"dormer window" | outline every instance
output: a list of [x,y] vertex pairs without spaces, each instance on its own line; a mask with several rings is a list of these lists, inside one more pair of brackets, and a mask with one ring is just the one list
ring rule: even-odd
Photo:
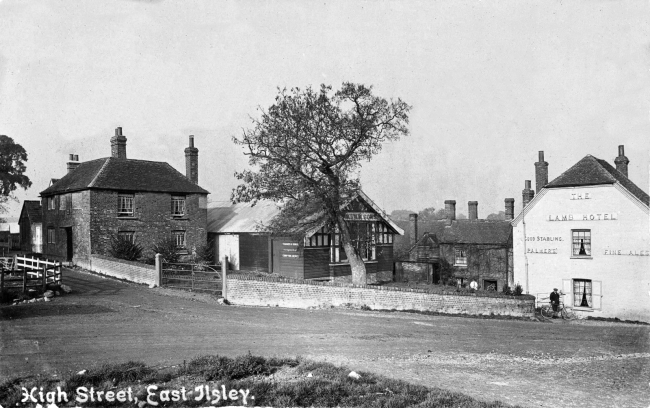
[[134,194],[118,194],[118,217],[134,217]]
[[180,217],[185,215],[186,207],[186,200],[184,196],[172,196],[172,207],[171,211],[173,217]]

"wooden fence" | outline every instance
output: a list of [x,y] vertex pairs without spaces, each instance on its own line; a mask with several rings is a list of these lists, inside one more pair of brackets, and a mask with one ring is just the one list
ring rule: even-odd
[[0,291],[12,288],[20,288],[24,294],[28,288],[39,288],[46,291],[47,284],[62,284],[62,263],[40,259],[15,256],[13,257],[0,257]]

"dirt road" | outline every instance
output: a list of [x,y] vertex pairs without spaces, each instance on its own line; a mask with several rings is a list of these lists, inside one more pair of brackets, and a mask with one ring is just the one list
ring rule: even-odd
[[371,371],[416,383],[458,391],[487,401],[496,400],[525,406],[628,407],[650,407],[650,326],[592,322],[540,322],[428,316],[414,314],[339,310],[297,310],[277,308],[256,308],[219,305],[208,297],[119,282],[80,272],[65,271],[65,282],[73,288],[73,293],[49,302],[0,307],[0,373],[2,377],[32,373],[55,373],[61,375],[103,363],[135,360],[161,366],[178,364],[202,354],[219,354],[233,356],[249,352],[266,356],[301,356],[343,364],[355,370]]

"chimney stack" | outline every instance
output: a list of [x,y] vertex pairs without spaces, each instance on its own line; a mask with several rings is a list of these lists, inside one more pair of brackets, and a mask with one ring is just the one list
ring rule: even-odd
[[194,136],[190,134],[189,139],[189,147],[185,148],[186,168],[186,176],[193,184],[198,184],[198,149],[194,147]]
[[413,246],[417,242],[418,236],[418,214],[409,214],[410,240],[410,245]]
[[614,161],[616,166],[616,169],[627,177],[628,177],[628,165],[630,161],[629,160],[624,154],[624,145],[619,145],[618,148],[618,157],[616,157]]
[[126,146],[127,138],[122,135],[122,127],[117,127],[115,130],[115,135],[110,139],[111,143],[111,155],[113,158],[126,159]]
[[539,161],[535,163],[536,188],[536,194],[548,183],[548,163],[544,159],[544,152],[539,150]]
[[476,201],[469,201],[468,204],[468,211],[469,219],[472,220],[477,220],[478,218],[478,211],[477,206],[478,208],[478,202]]
[[70,154],[69,155],[69,160],[67,163],[67,172],[69,173],[75,169],[80,165],[78,158],[78,155]]
[[456,210],[455,212],[456,201],[454,200],[445,200],[445,206],[446,220],[450,222],[456,219]]
[[525,188],[522,192],[522,197],[523,201],[522,204],[522,208],[525,208],[528,203],[534,198],[535,192],[535,191],[531,189],[531,181],[529,180],[525,180]]
[[505,201],[505,220],[509,221],[510,220],[514,219],[514,205],[515,199],[513,198],[507,198],[503,201]]

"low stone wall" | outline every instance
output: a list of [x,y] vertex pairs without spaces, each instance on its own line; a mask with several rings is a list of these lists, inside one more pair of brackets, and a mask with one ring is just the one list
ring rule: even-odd
[[120,279],[124,279],[133,282],[147,284],[158,284],[158,275],[153,265],[148,265],[137,262],[123,260],[101,255],[94,254],[87,258],[75,258],[72,262],[76,265],[89,270],[95,272]]
[[257,306],[277,306],[293,308],[326,307],[347,305],[355,307],[366,306],[376,310],[409,310],[426,311],[455,314],[484,315],[502,315],[522,317],[534,317],[534,297],[530,296],[519,297],[500,295],[493,296],[475,293],[457,293],[437,294],[415,289],[320,282],[277,278],[255,277],[240,275],[229,275],[227,282],[227,300],[234,304]]

